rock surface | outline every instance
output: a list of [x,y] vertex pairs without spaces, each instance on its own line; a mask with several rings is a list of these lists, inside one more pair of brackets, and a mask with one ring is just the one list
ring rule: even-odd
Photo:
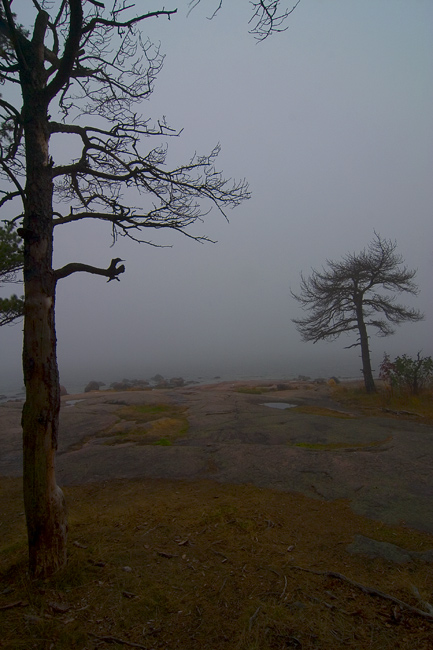
[[[92,482],[114,478],[165,478],[190,480],[207,478],[228,483],[248,483],[289,492],[300,492],[321,500],[349,499],[354,512],[391,524],[404,523],[408,526],[433,533],[433,475],[431,471],[433,452],[433,426],[408,419],[392,417],[366,417],[361,414],[349,413],[350,418],[344,417],[343,408],[332,399],[330,386],[299,382],[283,384],[275,380],[262,389],[255,383],[239,385],[233,382],[168,389],[127,391],[123,392],[101,391],[62,398],[57,474],[60,485]],[[123,440],[124,425],[112,430],[122,420],[120,411],[131,406],[154,406],[160,404],[171,404],[184,408],[189,427],[183,435],[167,446],[138,445]],[[22,464],[20,421],[22,402],[0,404],[0,476],[20,476]],[[283,410],[265,407],[272,388],[272,400],[320,408],[319,412],[301,412],[294,408]]]

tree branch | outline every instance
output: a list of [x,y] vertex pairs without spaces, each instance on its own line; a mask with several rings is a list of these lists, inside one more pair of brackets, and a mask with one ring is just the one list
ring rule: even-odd
[[70,15],[69,32],[65,44],[64,51],[59,63],[56,75],[48,85],[43,93],[48,99],[52,99],[62,88],[69,80],[80,46],[81,33],[83,21],[83,17],[82,0],[69,0]]
[[56,283],[60,279],[64,278],[76,272],[83,272],[100,275],[108,278],[107,282],[114,280],[120,281],[119,275],[125,272],[125,267],[122,263],[119,267],[118,263],[124,261],[119,258],[114,258],[111,262],[108,268],[104,269],[80,263],[70,263],[61,268],[54,271],[54,275]]

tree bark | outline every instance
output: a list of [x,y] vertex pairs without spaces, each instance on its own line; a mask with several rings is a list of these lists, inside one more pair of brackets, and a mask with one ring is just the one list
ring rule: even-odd
[[23,364],[26,398],[22,415],[23,441],[23,483],[29,547],[29,565],[32,576],[48,576],[66,563],[67,524],[63,493],[56,484],[55,469],[60,403],[60,392],[56,353],[55,314],[55,278],[52,266],[53,224],[52,212],[53,190],[51,166],[49,158],[48,104],[41,91],[45,85],[43,62],[36,51],[27,60],[27,66],[22,75],[23,109],[22,113],[25,135],[26,163],[25,214],[21,231],[24,241],[24,278],[25,290]]
[[364,316],[362,306],[362,298],[359,300],[355,299],[357,322],[360,337],[360,341],[362,364],[362,371],[364,379],[365,388],[367,393],[375,393],[377,389],[376,388],[372,373],[368,336],[366,326],[364,320]]

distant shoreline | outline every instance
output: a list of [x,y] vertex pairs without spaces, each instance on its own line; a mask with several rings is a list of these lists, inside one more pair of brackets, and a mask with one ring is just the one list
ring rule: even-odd
[[[159,387],[155,385],[149,385],[148,390],[175,390],[181,388],[190,388],[232,384],[247,385],[256,385],[267,386],[275,384],[286,384],[303,383],[321,385],[325,384],[332,378],[331,376],[314,378],[303,375],[295,377],[279,377],[275,378],[270,376],[256,377],[249,376],[243,377],[228,378],[216,376],[212,378],[185,379],[184,385],[177,387],[173,386]],[[70,397],[73,398],[79,395],[85,395],[103,393],[122,392],[122,389],[116,389],[104,384],[99,391],[95,391],[85,392],[84,388],[87,384],[81,388],[75,384],[69,390],[67,385],[65,386],[67,393],[64,398]],[[0,404],[12,401],[16,402],[25,400],[25,394],[23,386],[22,388],[13,388],[0,392]],[[362,381],[362,377],[352,377],[333,375],[337,382],[343,384]],[[138,391],[141,389],[132,387],[124,390]],[[140,390],[147,390],[143,388]]]

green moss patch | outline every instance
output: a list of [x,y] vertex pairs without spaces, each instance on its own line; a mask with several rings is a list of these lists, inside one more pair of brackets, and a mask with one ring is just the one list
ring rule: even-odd
[[171,445],[173,441],[185,435],[188,430],[188,421],[186,417],[187,408],[168,404],[144,404],[139,405],[128,405],[118,410],[116,414],[119,418],[117,423],[101,434],[108,439],[105,444],[110,445],[129,443],[141,445],[157,444],[163,446]]

